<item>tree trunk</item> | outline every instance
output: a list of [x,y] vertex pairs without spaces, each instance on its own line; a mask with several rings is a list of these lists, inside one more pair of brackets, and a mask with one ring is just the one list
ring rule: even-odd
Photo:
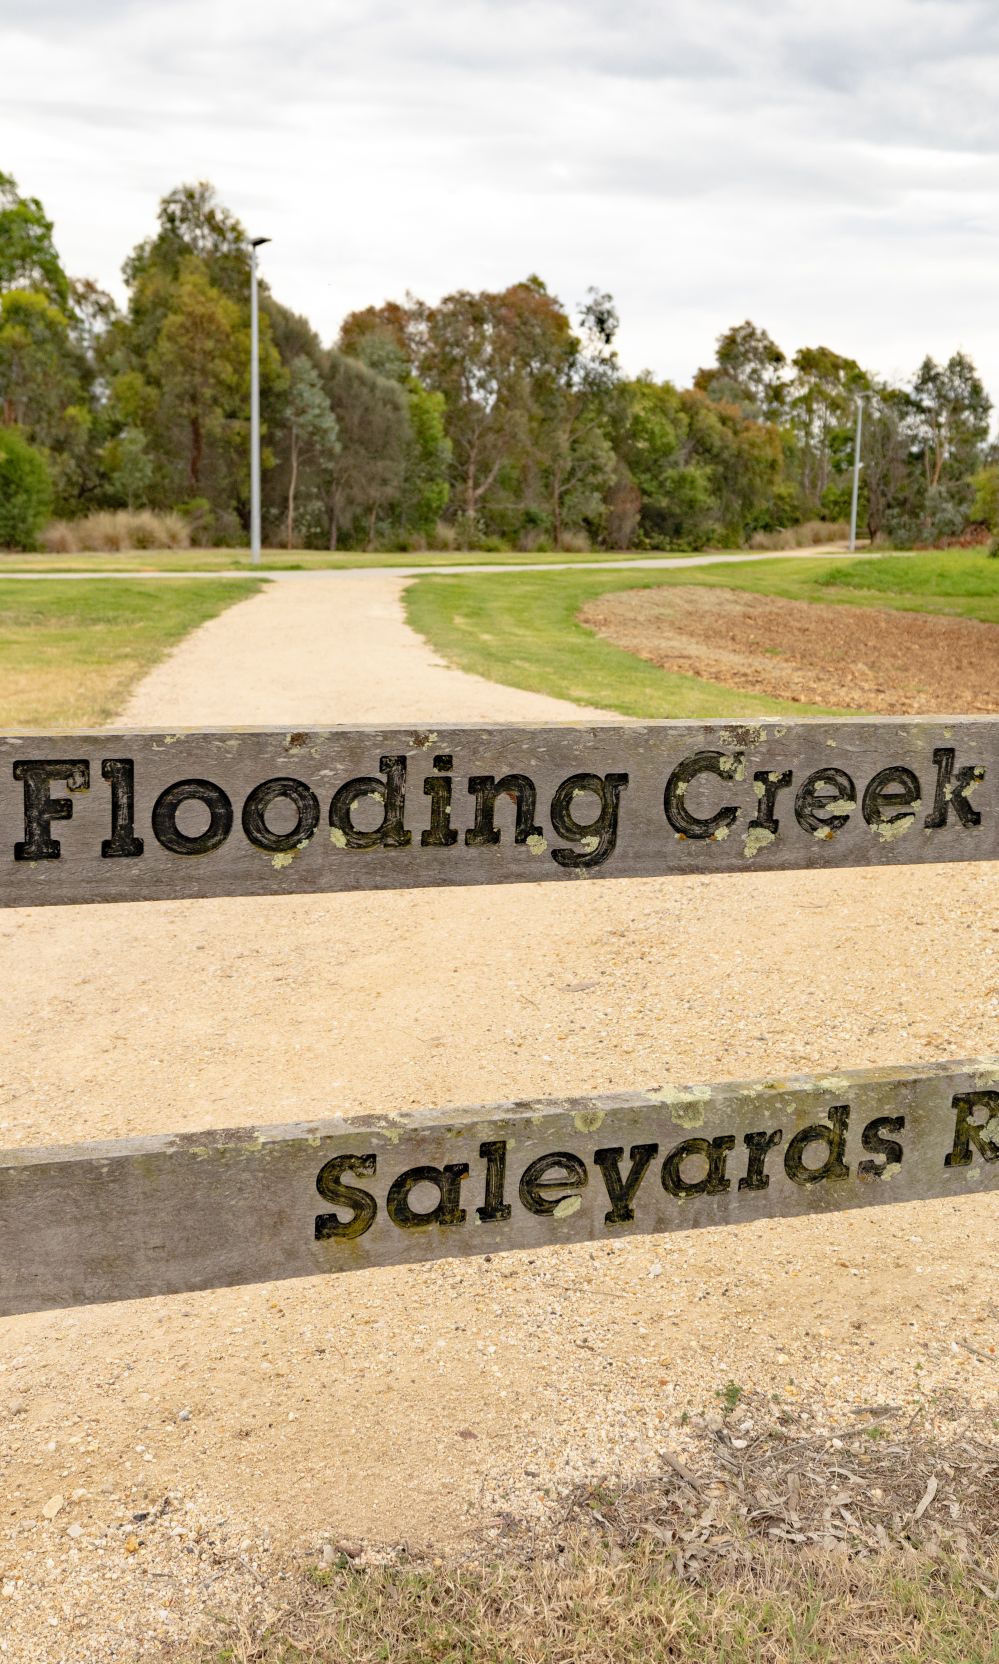
[[330,526],[328,547],[331,552],[336,552],[338,544],[338,519],[336,498],[334,494],[330,501]]
[[552,498],[552,523],[553,535],[556,551],[560,547],[562,532],[561,497],[562,483],[561,475],[557,467],[554,471]]
[[293,428],[292,433],[291,456],[291,470],[288,497],[287,526],[287,547],[290,551],[294,546],[294,505],[297,482],[298,464],[298,446],[297,437]]
[[367,546],[369,551],[373,551],[374,545],[376,514],[376,506],[372,506],[369,519],[369,532]]
[[942,472],[944,456],[944,446],[942,436],[938,436],[935,443],[933,472],[930,483],[931,487],[938,487]]
[[191,418],[191,446],[189,468],[190,483],[193,495],[197,495],[197,491],[200,481],[203,458],[203,435],[199,416],[195,413]]

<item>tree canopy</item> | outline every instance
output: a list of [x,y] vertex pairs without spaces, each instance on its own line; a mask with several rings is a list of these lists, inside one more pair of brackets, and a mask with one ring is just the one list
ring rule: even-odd
[[[433,304],[410,296],[373,303],[347,315],[334,345],[261,286],[260,364],[265,537],[292,546],[376,545],[404,548],[442,541],[476,546],[693,548],[734,542],[812,518],[841,518],[849,508],[856,401],[865,401],[862,513],[871,535],[912,543],[958,535],[974,516],[996,519],[998,459],[989,441],[991,402],[971,358],[957,350],[942,364],[927,355],[907,382],[891,384],[827,344],[804,345],[790,354],[749,318],[720,333],[713,359],[686,388],[647,373],[625,375],[616,352],[618,317],[613,297],[593,285],[572,309],[532,273],[500,290],[455,289]],[[0,430],[17,435],[47,474],[56,512],[69,517],[102,507],[181,509],[199,541],[240,542],[247,536],[250,244],[243,226],[206,182],[181,185],[162,198],[154,227],[124,263],[127,300],[122,311],[93,281],[66,276],[43,205],[0,172]]]

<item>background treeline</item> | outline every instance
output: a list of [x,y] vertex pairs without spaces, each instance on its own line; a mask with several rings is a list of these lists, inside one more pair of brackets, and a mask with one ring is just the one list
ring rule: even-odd
[[[617,315],[612,298],[592,288],[575,317],[533,276],[498,293],[457,291],[433,306],[410,297],[350,314],[333,348],[262,286],[261,374],[265,540],[290,547],[683,548],[779,541],[783,528],[842,521],[849,509],[855,397],[866,395],[861,522],[871,536],[906,546],[962,537],[975,522],[999,531],[999,465],[989,438],[990,401],[971,360],[958,351],[943,366],[927,356],[907,386],[889,385],[827,347],[801,348],[790,361],[763,329],[745,321],[719,338],[715,361],[682,390],[647,373],[627,378],[615,354]],[[124,312],[95,283],[66,277],[43,206],[0,173],[0,546],[31,546],[45,532],[51,547],[86,546],[95,526],[138,543],[240,544],[248,526],[249,250],[245,231],[206,185],[180,187],[161,202],[157,234],[138,245],[124,267],[128,299]]]

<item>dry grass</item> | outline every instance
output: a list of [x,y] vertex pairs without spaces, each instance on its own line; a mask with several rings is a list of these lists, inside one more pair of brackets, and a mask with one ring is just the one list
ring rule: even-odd
[[178,550],[190,548],[189,524],[178,514],[138,510],[98,511],[72,521],[58,520],[51,522],[44,532],[42,542],[47,554],[68,555],[83,552],[118,553],[133,551]]
[[806,1420],[770,1422],[767,1403],[737,1396],[721,1414],[705,1418],[691,1468],[664,1454],[661,1474],[640,1485],[591,1487],[568,1497],[563,1516],[540,1533],[510,1521],[501,1541],[461,1562],[410,1562],[404,1548],[387,1564],[353,1546],[326,1548],[323,1565],[290,1569],[290,1594],[264,1619],[230,1616],[200,1653],[183,1652],[184,1664],[564,1664],[902,1664],[995,1664],[999,1657],[999,1450],[992,1430],[955,1432],[949,1443],[891,1433],[897,1417],[891,1406],[874,1406],[844,1438],[811,1435]]
[[86,728],[110,721],[135,683],[190,631],[234,603],[255,593],[259,585],[252,580],[186,580],[172,578],[154,583],[90,581],[0,581],[0,715],[5,731]]
[[751,1572],[709,1591],[680,1581],[660,1548],[650,1542],[624,1553],[568,1541],[559,1556],[530,1566],[332,1573],[301,1586],[295,1607],[264,1637],[238,1633],[203,1657],[213,1664],[568,1664],[892,1664],[995,1664],[999,1649],[988,1601],[955,1563],[929,1564],[915,1557],[885,1556],[860,1568],[838,1558],[760,1553]]
[[849,524],[845,522],[828,522],[819,520],[806,522],[800,525],[771,532],[756,532],[749,538],[748,547],[753,550],[774,551],[814,547],[845,542],[849,537]]

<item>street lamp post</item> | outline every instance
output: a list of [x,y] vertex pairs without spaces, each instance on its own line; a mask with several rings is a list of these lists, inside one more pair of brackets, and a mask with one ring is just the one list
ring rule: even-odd
[[851,511],[849,548],[851,553],[855,551],[856,545],[860,470],[861,466],[860,453],[862,429],[863,395],[858,395],[856,399],[856,420]]
[[259,331],[257,265],[257,249],[272,240],[265,237],[250,239],[251,258],[251,459],[251,564],[259,564],[261,552],[260,413],[259,406]]

